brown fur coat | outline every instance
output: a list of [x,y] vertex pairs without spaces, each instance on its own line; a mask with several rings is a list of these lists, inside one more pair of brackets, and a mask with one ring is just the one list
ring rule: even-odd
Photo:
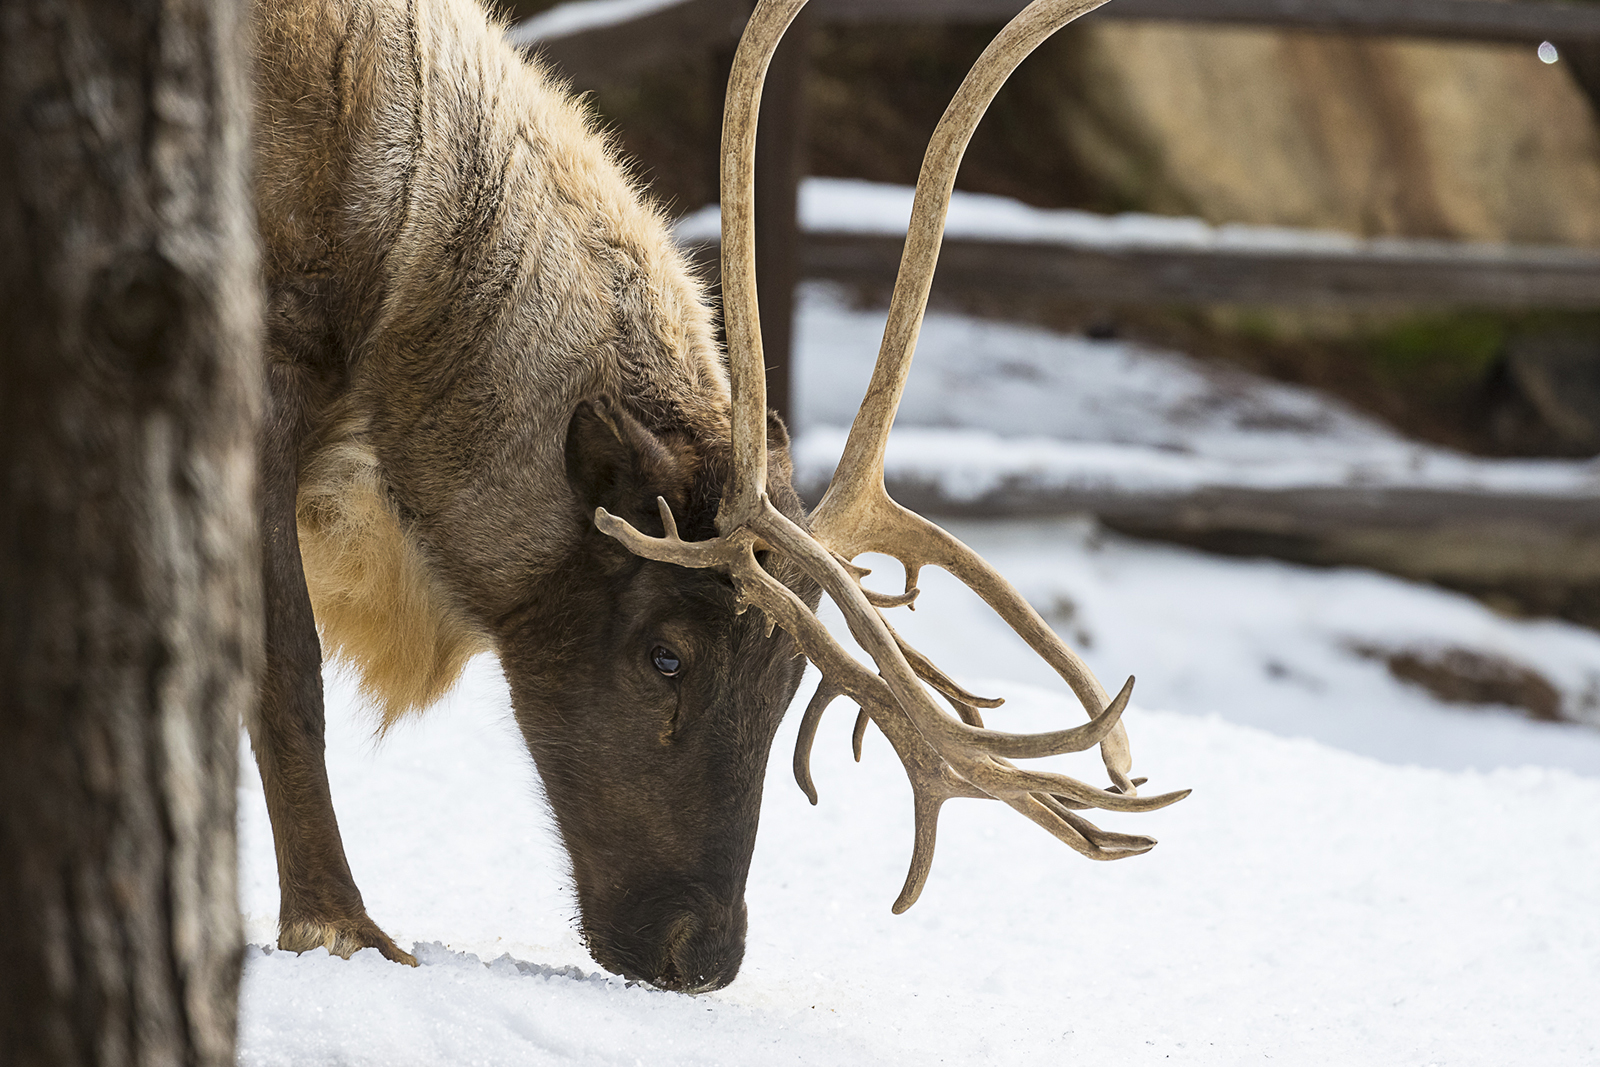
[[562,451],[568,418],[579,398],[603,392],[625,397],[647,421],[704,440],[727,441],[728,383],[707,304],[658,211],[645,203],[589,117],[549,75],[514,49],[473,0],[259,0],[258,5],[257,195],[268,295],[269,373],[298,376],[317,401],[304,411],[310,442],[301,452],[298,521],[306,576],[326,649],[356,666],[386,725],[442,696],[470,655],[491,645],[484,621],[523,603],[552,564],[551,546],[576,535]]

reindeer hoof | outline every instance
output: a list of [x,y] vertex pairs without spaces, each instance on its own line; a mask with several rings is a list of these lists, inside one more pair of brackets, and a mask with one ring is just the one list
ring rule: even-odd
[[402,950],[371,920],[364,916],[358,919],[323,922],[311,920],[299,920],[281,924],[278,945],[280,949],[301,953],[321,947],[345,959],[364,948],[376,948],[386,959],[414,967],[418,962],[413,955]]

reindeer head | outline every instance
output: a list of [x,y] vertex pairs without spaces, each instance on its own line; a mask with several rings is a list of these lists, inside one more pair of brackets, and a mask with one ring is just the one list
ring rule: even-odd
[[[658,500],[667,500],[691,537],[714,538],[717,509],[729,476],[729,443],[657,423],[608,395],[580,402],[567,427],[566,461],[568,484],[585,512],[583,529],[539,601],[509,629],[501,647],[517,720],[537,764],[573,869],[585,939],[596,960],[615,972],[688,992],[720,987],[733,979],[742,960],[745,931],[744,895],[771,741],[801,679],[805,663],[792,639],[753,612],[741,612],[731,577],[710,569],[689,569],[634,555],[587,519],[598,510],[665,537],[677,531],[661,523]],[[766,425],[767,448],[777,473],[772,495],[782,513],[803,524],[803,506],[787,482],[788,437],[775,417]],[[814,607],[820,590],[798,570],[774,564],[775,578]]]
[[[694,455],[695,445],[601,397],[578,407],[568,434],[568,478],[592,511],[596,532],[572,562],[573,610],[543,622],[526,653],[511,647],[507,661],[519,714],[573,861],[586,935],[598,961],[614,970],[692,992],[730,982],[744,952],[744,883],[753,849],[763,772],[778,722],[797,686],[805,655],[824,675],[801,723],[794,774],[814,803],[808,755],[820,715],[841,694],[858,704],[857,745],[868,719],[877,723],[904,763],[914,791],[915,839],[910,872],[893,910],[900,913],[916,900],[931,867],[938,810],[950,797],[998,798],[1091,859],[1118,859],[1151,849],[1150,838],[1100,831],[1074,809],[1152,810],[1187,794],[1138,797],[1121,719],[1133,680],[1111,701],[1092,674],[1006,581],[955,537],[890,500],[883,485],[883,453],[921,322],[957,165],[979,117],[1014,66],[1050,33],[1103,0],[1037,0],[1001,32],[969,74],[936,132],[919,180],[915,211],[876,371],[829,490],[808,527],[789,483],[787,439],[768,415],[753,271],[754,131],[762,80],[776,43],[806,0],[760,0],[747,28],[730,75],[722,150],[723,295],[733,400],[731,449],[712,457]],[[1088,724],[1031,736],[985,729],[977,709],[999,705],[964,691],[894,633],[881,610],[912,603],[921,566],[945,567],[976,591],[1060,674],[1092,717]],[[1060,774],[1023,770],[1009,760],[1084,750],[1099,744],[1113,784],[1104,791]],[[853,559],[866,551],[892,555],[906,566],[906,591],[889,597],[866,590]],[[814,614],[821,590],[834,599],[873,665],[857,662],[832,639]],[[625,707],[612,722],[581,730],[562,718]],[[601,587],[627,590],[612,603],[589,604],[579,591]]]

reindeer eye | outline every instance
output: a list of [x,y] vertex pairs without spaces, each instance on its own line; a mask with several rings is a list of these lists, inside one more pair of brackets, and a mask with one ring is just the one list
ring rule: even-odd
[[681,660],[676,653],[662,646],[657,646],[652,649],[651,658],[652,664],[664,676],[673,677],[679,674],[682,668]]

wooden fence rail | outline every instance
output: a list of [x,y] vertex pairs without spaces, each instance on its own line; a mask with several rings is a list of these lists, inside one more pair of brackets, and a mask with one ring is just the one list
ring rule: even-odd
[[[1287,247],[1190,247],[1143,244],[1112,247],[1093,242],[986,239],[949,235],[943,243],[934,293],[1064,294],[1086,302],[1114,305],[1187,304],[1301,305],[1310,306],[1600,310],[1600,250],[1532,247],[1454,246],[1434,241],[1381,241],[1343,252]],[[896,236],[810,229],[800,236],[799,273],[802,277],[856,284],[887,285],[893,282],[904,241]],[[718,261],[715,242],[694,242],[694,256],[710,267]]]
[[[895,500],[920,513],[963,517],[1093,515],[1108,528],[1129,535],[1179,543],[1223,554],[1275,558],[1319,566],[1361,566],[1488,597],[1498,607],[1565,617],[1600,629],[1600,498],[1420,488],[1325,487],[1275,490],[1216,486],[1185,493],[1141,492],[1129,489],[1080,490],[1043,488],[1032,484],[1003,483],[978,498],[950,498],[933,483],[890,473],[887,485]],[[816,500],[822,486],[800,486]]]

